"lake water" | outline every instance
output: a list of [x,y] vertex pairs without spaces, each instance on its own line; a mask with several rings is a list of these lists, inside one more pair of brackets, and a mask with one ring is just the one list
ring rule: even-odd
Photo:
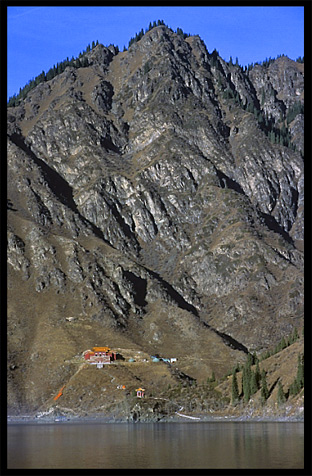
[[69,422],[71,423],[31,424],[8,424],[8,468],[39,469],[59,468],[64,469],[84,469],[155,468],[159,469],[190,468],[194,469],[201,468],[211,469],[222,468],[263,468],[268,469],[283,468],[298,469],[304,467],[304,425],[300,422],[220,422],[174,423],[87,423]]

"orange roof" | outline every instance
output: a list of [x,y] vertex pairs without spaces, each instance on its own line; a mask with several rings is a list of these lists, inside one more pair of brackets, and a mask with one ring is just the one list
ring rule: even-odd
[[144,391],[146,390],[142,388],[138,388],[138,389],[135,390],[137,391]]
[[91,349],[95,352],[109,352],[110,350],[110,348],[108,347],[94,347]]

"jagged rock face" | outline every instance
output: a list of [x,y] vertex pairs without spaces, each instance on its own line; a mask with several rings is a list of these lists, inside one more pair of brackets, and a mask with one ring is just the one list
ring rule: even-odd
[[[269,102],[277,107],[278,101],[280,101],[282,111],[288,108],[300,99],[303,100],[304,90],[304,65],[293,61],[284,56],[279,58],[267,66],[257,65],[251,70],[249,76],[256,90],[259,102],[262,100],[264,107],[268,107]],[[262,97],[261,92],[265,92]]]
[[[256,65],[248,75],[239,68],[209,54],[199,37],[182,38],[162,25],[150,31],[123,53],[99,45],[88,54],[89,67],[69,69],[52,80],[36,87],[19,106],[8,110],[8,260],[10,352],[11,358],[20,362],[16,327],[20,326],[18,338],[27,340],[26,350],[31,353],[40,345],[38,326],[45,326],[56,340],[62,332],[64,358],[83,350],[84,342],[91,342],[94,335],[109,335],[116,343],[120,334],[147,351],[169,352],[170,340],[162,338],[166,321],[171,319],[172,340],[183,340],[177,329],[190,319],[197,323],[187,335],[188,349],[180,352],[188,354],[204,334],[211,345],[225,356],[225,367],[246,350],[261,350],[290,334],[294,326],[301,327],[303,312],[303,267],[302,258],[303,222],[303,160],[300,153],[270,142],[253,115],[232,100],[224,97],[223,91],[228,88],[236,92],[242,104],[261,102],[261,91],[268,92],[262,109],[275,118],[286,112],[303,93],[303,66],[282,57],[266,68]],[[64,323],[65,312],[77,313],[85,324],[69,332]],[[295,144],[303,144],[303,120],[298,115],[291,125]],[[169,307],[170,311],[166,319],[161,309]],[[34,302],[35,318],[28,302]],[[53,374],[50,381],[58,382],[58,376]],[[217,369],[211,361],[205,367]],[[30,364],[30,375],[36,372]],[[28,303],[21,312],[23,301]],[[21,295],[21,303],[14,302]]]

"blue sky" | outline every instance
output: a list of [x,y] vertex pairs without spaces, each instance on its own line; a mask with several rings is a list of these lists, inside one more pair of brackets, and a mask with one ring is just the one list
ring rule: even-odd
[[164,20],[165,24],[175,30],[179,27],[186,33],[199,34],[204,41],[209,52],[216,48],[222,58],[228,61],[231,55],[234,61],[238,56],[239,64],[244,65],[283,54],[295,59],[304,55],[304,7],[286,6],[265,7],[261,6],[233,7],[191,7],[187,6],[175,7],[134,7],[76,6],[72,7],[48,6],[7,7],[7,53],[8,97],[12,96],[31,79],[64,59],[78,56],[88,45],[97,40],[107,46],[112,43],[119,46],[121,51],[141,28],[146,29],[151,21]]

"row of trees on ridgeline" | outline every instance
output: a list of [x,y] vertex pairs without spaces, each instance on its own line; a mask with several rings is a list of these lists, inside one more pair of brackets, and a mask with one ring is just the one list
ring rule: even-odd
[[52,79],[56,76],[60,74],[69,66],[76,68],[87,67],[89,64],[86,54],[94,48],[99,44],[98,40],[92,42],[92,45],[88,44],[85,50],[80,53],[78,57],[69,59],[69,57],[53,66],[46,73],[43,71],[37,76],[29,81],[23,88],[20,88],[19,93],[14,95],[9,98],[8,105],[9,107],[13,107],[18,105],[20,100],[24,99],[31,90],[44,81],[48,81]]
[[[142,27],[139,33],[138,33],[133,37],[129,40],[128,48],[134,43],[138,41],[149,31],[158,26],[164,25],[165,26],[173,31],[163,20],[159,20],[156,22],[155,20],[152,24],[152,22],[149,23],[149,27],[145,29],[145,32]],[[191,35],[189,34],[184,33],[182,29],[178,27],[176,31],[176,33],[184,38],[184,39]],[[124,50],[126,49],[124,46]]]
[[[260,362],[279,352],[287,347],[291,345],[299,339],[299,334],[297,328],[295,327],[292,334],[288,337],[282,337],[281,341],[271,350],[267,350],[264,354],[260,356]],[[304,335],[304,329],[301,334]]]
[[[261,62],[257,62],[249,64],[246,66],[248,72],[252,69],[257,65],[260,65],[265,67],[268,68],[270,64],[271,64],[276,61],[276,59],[283,57],[285,57],[284,53],[276,56],[276,58],[272,58],[270,57]],[[300,63],[304,63],[304,57],[299,56],[296,60],[296,62]]]
[[[98,39],[97,42],[93,41],[91,45],[89,43],[85,50],[79,54],[77,58],[72,57],[70,60],[69,57],[50,68],[47,73],[43,71],[36,77],[28,81],[26,85],[20,89],[18,94],[15,94],[8,99],[8,106],[11,107],[17,106],[21,100],[25,98],[29,92],[42,82],[51,80],[52,79],[63,72],[68,65],[75,68],[87,67],[89,64],[86,54],[99,44]],[[138,41],[143,37],[145,33],[158,26],[163,25],[167,26],[162,19],[157,21],[150,23],[148,28],[144,31],[143,29],[132,38],[130,39],[128,48],[134,43]],[[178,27],[176,33],[184,38],[185,38],[191,35],[184,33],[182,29]],[[118,53],[119,50],[118,46],[114,46]],[[124,51],[127,49],[124,46]]]
[[[225,99],[232,100],[241,107],[254,114],[261,128],[269,138],[271,142],[295,149],[295,145],[291,142],[291,135],[288,126],[293,119],[299,114],[304,114],[304,106],[299,102],[295,103],[287,112],[285,120],[281,117],[282,127],[277,127],[274,119],[267,116],[261,108],[258,100],[243,104],[238,93],[234,88],[229,87],[222,92]],[[24,99],[31,90],[44,81],[48,81],[60,74],[69,66],[76,68],[85,67],[89,65],[88,59],[85,55],[99,44],[98,40],[90,45],[76,58],[72,57],[58,63],[49,69],[46,73],[43,71],[37,76],[29,81],[23,88],[20,88],[19,93],[9,98],[8,105],[10,107],[19,105],[20,100]],[[144,32],[143,27],[134,37],[130,39],[128,48],[134,43],[138,41],[149,31],[158,26],[163,25],[168,27],[162,19],[157,21],[151,22]],[[210,55],[211,67],[217,67],[221,73],[222,67],[218,58],[219,54],[215,48]],[[248,72],[257,64],[267,67],[276,59],[269,58],[262,62],[249,65],[244,70]],[[186,34],[179,26],[175,32],[182,37],[187,38],[191,34]],[[275,90],[266,92],[263,90],[260,104],[264,104],[266,94],[274,94]],[[238,62],[237,57],[234,66],[242,69]],[[233,65],[232,57],[230,57],[229,65]],[[303,62],[303,58],[299,57],[297,62]],[[144,69],[148,69],[147,63]],[[115,47],[118,53],[118,47]]]

